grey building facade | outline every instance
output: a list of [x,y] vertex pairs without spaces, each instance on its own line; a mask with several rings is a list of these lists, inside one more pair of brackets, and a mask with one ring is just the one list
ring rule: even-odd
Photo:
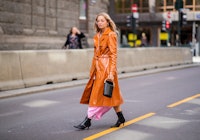
[[94,34],[93,26],[96,14],[100,12],[108,12],[108,8],[109,2],[108,0],[1,0],[0,3],[0,50],[15,50],[50,49],[60,49],[65,42],[66,36],[71,28],[71,27],[75,26],[79,28],[83,32],[84,32],[88,39],[89,45],[92,46],[92,38]]

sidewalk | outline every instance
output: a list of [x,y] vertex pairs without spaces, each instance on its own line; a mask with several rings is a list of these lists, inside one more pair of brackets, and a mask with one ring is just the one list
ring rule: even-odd
[[[21,89],[12,90],[4,91],[0,92],[0,99],[6,98],[23,95],[36,93],[46,91],[54,90],[59,89],[66,88],[70,87],[75,86],[85,85],[87,83],[88,79],[82,79],[84,80],[79,80],[62,83],[51,84],[47,85],[40,86],[27,88]],[[179,65],[170,67],[166,67],[154,69],[151,69],[143,71],[127,73],[120,74],[118,75],[119,79],[121,79],[138,76],[143,75],[151,74],[161,72],[167,71],[180,69],[187,68],[191,67],[200,66],[200,57],[193,57],[193,64]]]

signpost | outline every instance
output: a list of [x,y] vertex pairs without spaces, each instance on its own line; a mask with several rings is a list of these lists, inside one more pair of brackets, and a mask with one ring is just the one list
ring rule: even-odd
[[[133,34],[137,35],[135,34],[137,34],[137,30],[136,29],[138,26],[138,19],[139,17],[138,8],[137,4],[132,4],[131,11],[132,9],[133,19]],[[134,46],[136,46],[136,40],[134,40]]]
[[138,26],[138,20],[139,16],[137,4],[132,4],[131,7],[131,11],[132,13],[129,17],[129,14],[126,18],[126,25],[127,27],[131,27],[132,28],[132,32],[134,32],[128,36],[128,40],[131,41],[128,43],[132,45],[129,46],[135,47],[136,46],[137,34],[137,29],[136,29]]
[[181,10],[183,7],[183,0],[176,0],[175,5],[175,9],[178,10],[179,20],[178,21],[177,28],[178,26],[177,30],[178,28],[178,34],[177,43],[178,47],[180,45],[181,35]]
[[169,11],[168,10],[167,15],[166,27],[168,35],[167,42],[167,46],[168,46],[172,45],[170,43],[170,36],[171,32],[170,27],[172,22],[171,17],[171,12]]

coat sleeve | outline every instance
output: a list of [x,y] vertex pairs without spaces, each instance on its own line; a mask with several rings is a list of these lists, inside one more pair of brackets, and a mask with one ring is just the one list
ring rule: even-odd
[[79,46],[80,49],[84,49],[82,47],[82,44],[81,39],[85,37],[84,33],[80,32],[80,34],[77,34],[78,38]]
[[79,38],[84,38],[85,36],[83,32],[80,32],[80,34],[77,34]]
[[68,33],[66,41],[64,45],[65,46],[69,45],[69,37],[70,35]]
[[108,46],[110,50],[111,54],[110,55],[111,59],[110,66],[110,73],[109,74],[114,76],[114,73],[115,75],[117,68],[116,70],[117,55],[117,37],[116,33],[112,32],[109,34]]

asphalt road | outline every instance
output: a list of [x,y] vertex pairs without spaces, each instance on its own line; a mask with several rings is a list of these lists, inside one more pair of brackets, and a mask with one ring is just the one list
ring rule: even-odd
[[93,120],[92,125],[89,130],[79,131],[72,127],[82,121],[86,115],[87,107],[88,106],[79,104],[79,100],[81,96],[84,86],[80,86],[38,93],[9,98],[0,100],[0,140],[83,140],[81,139],[90,140],[94,139],[99,140],[170,140],[200,140],[200,66],[188,68],[140,76],[120,80],[120,86],[125,102],[122,106],[123,112],[127,121],[124,126],[117,129],[110,129],[110,126],[116,122],[117,116],[113,110],[109,111],[101,120],[97,121]]

